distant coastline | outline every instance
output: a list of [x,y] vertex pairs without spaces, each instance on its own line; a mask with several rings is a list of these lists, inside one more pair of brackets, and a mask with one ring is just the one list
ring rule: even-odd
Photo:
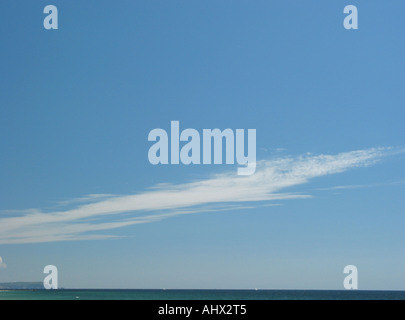
[[10,282],[8,283],[0,283],[0,291],[5,292],[3,291],[20,290],[44,290],[44,287],[42,282]]

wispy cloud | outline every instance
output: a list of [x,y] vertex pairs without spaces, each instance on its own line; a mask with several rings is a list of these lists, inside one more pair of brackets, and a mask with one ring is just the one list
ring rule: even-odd
[[0,269],[6,269],[7,267],[6,263],[4,262],[1,256],[0,257]]
[[68,206],[73,204],[84,203],[88,203],[95,202],[102,199],[106,199],[114,196],[110,194],[90,194],[85,196],[73,199],[61,201],[57,202],[56,206]]
[[307,183],[312,179],[323,176],[340,173],[358,167],[363,167],[373,165],[383,157],[394,153],[391,149],[383,148],[376,148],[329,155],[308,155],[297,157],[286,157],[258,162],[257,172],[251,176],[236,176],[234,172],[216,175],[207,179],[183,184],[161,184],[141,193],[123,196],[101,195],[90,195],[63,205],[76,204],[76,207],[66,210],[58,210],[47,212],[39,210],[22,212],[18,216],[0,218],[0,244],[24,243],[104,239],[114,237],[98,233],[102,231],[115,229],[137,224],[150,223],[178,215],[205,212],[231,210],[268,205],[275,201],[304,198],[310,198],[309,194],[288,192],[284,191],[289,188]]
[[361,189],[368,188],[387,187],[400,185],[405,184],[405,180],[400,180],[402,181],[393,181],[378,183],[363,184],[353,185],[344,185],[336,186],[321,188],[316,189],[316,190],[323,191],[340,190]]

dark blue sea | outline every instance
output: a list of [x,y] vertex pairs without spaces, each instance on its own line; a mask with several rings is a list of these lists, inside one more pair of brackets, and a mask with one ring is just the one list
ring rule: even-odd
[[323,291],[319,290],[309,291],[301,290],[297,291],[293,290],[55,290],[51,291],[41,290],[5,290],[0,292],[0,300],[405,300],[405,291]]

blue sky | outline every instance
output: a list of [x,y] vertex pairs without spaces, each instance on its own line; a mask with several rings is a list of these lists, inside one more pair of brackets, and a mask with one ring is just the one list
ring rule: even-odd
[[[49,1],[1,1],[0,103],[0,256],[5,267],[0,267],[0,282],[42,280],[44,265],[53,264],[59,268],[61,286],[74,288],[229,288],[342,289],[344,265],[353,264],[359,268],[360,289],[405,289],[404,226],[405,186],[403,105],[405,98],[403,2],[399,1],[284,1],[55,1],[59,14],[59,30],[46,31],[43,27],[43,9]],[[257,129],[258,170],[254,176],[238,178],[235,166],[224,165],[192,166],[153,166],[148,161],[148,133],[155,128],[170,129],[171,120],[179,120],[181,128]],[[359,31],[348,31],[343,28],[343,8],[350,3],[359,8]]]

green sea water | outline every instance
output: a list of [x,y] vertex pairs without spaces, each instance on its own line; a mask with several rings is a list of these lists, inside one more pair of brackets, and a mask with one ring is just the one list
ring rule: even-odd
[[298,291],[290,290],[55,290],[51,291],[41,290],[12,290],[8,291],[0,291],[0,300],[405,300],[405,291],[306,291],[302,290]]

